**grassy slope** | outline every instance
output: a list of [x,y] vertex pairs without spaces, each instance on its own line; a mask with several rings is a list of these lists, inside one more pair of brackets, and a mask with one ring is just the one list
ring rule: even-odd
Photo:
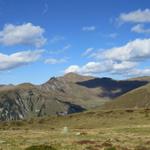
[[137,77],[128,79],[132,81],[134,80],[135,82],[135,80],[138,81],[149,81],[150,83],[150,76],[145,76],[141,77]]
[[105,109],[123,108],[143,108],[141,107],[145,108],[150,107],[150,84],[144,86],[131,91],[117,98],[116,100],[106,103],[104,106]]
[[[50,117],[34,119],[26,121],[10,122],[4,122],[0,124],[0,133],[1,137],[0,142],[0,146],[5,150],[7,147],[7,150],[22,150],[29,146],[36,145],[50,145],[57,150],[104,150],[104,147],[106,150],[110,147],[116,147],[117,150],[149,150],[150,146],[150,134],[149,136],[150,128],[149,124],[150,120],[150,110],[139,109],[137,110],[128,109],[126,110],[110,110],[108,111],[96,110],[63,117]],[[63,129],[65,126],[68,127],[68,131],[64,133]]]

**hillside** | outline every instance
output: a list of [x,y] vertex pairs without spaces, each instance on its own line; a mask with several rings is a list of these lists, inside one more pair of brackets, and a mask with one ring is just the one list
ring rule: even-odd
[[146,81],[150,82],[150,76],[141,76],[143,77],[138,77],[127,79],[130,81]]
[[137,81],[131,80],[117,81],[110,78],[97,78],[88,76],[84,76],[72,73],[70,73],[60,77],[54,77],[49,80],[45,83],[41,85],[35,85],[28,83],[24,83],[16,86],[12,85],[4,85],[0,87],[0,120],[11,120],[24,119],[28,118],[45,116],[52,115],[67,115],[67,114],[79,112],[101,106],[108,101],[112,100],[132,90],[145,85],[149,82],[147,81]]
[[105,106],[102,106],[106,109],[114,109],[131,108],[149,108],[150,106],[150,84],[147,84],[147,85],[140,87],[125,94],[117,98],[113,101],[109,102],[103,105]]
[[72,103],[63,101],[59,99],[59,95],[50,91],[45,91],[39,87],[29,84],[22,84],[17,86],[6,88],[2,88],[0,91],[0,105],[1,109],[0,116],[0,120],[10,120],[23,119],[28,118],[53,114],[55,114],[58,112],[62,112],[68,114],[66,113],[71,113],[86,110],[80,106],[73,104]]
[[118,80],[118,81],[113,79],[104,77],[105,78],[96,78],[86,81],[81,82],[77,82],[77,84],[78,84],[85,87],[95,90],[96,89],[101,89],[101,92],[99,92],[99,96],[103,97],[107,97],[111,99],[113,99],[130,91],[137,88],[145,85],[149,83],[149,81],[145,80],[140,80],[142,81],[136,80]]

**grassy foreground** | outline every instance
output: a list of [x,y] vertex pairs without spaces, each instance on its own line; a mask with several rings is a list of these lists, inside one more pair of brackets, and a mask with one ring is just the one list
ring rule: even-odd
[[100,111],[98,110],[86,112],[79,114],[71,115],[63,117],[49,117],[45,118],[31,119],[26,121],[8,122],[0,122],[0,150],[150,150],[150,110],[148,109],[132,110],[134,109],[128,109],[126,110],[116,110]]

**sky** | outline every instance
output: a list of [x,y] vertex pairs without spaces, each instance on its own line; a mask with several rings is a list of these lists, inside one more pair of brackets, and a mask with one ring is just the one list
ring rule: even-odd
[[24,82],[30,82],[36,84],[40,84],[47,81],[50,77],[57,76],[61,76],[67,73],[73,72],[85,75],[91,75],[101,77],[109,77],[117,79],[122,79],[140,76],[150,76],[150,0],[0,0],[0,84],[18,84]]

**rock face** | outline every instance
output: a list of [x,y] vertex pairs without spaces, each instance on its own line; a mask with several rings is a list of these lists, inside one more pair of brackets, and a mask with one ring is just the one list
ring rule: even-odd
[[45,83],[41,85],[33,85],[29,83],[26,83],[15,86],[13,85],[7,85],[9,86],[4,85],[0,86],[0,120],[13,120],[24,119],[28,118],[45,116],[52,115],[66,115],[72,113],[81,112],[87,109],[100,106],[106,102],[106,101],[111,100],[131,90],[147,84],[147,81],[116,81],[109,78],[98,78],[83,76],[71,73],[61,77],[56,78],[54,77]]
[[44,91],[44,89],[41,90],[39,87],[33,86],[26,84],[27,85],[22,85],[9,89],[1,90],[0,93],[0,120],[15,120],[28,118],[35,117],[39,117],[47,115],[52,115],[62,113],[66,114],[71,113],[80,112],[84,110],[86,110],[80,106],[67,102],[62,101],[57,98],[50,93]]

